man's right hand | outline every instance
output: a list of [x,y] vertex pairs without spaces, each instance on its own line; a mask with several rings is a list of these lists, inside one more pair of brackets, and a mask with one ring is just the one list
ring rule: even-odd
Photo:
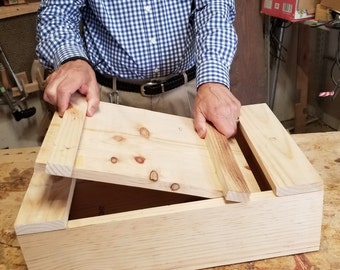
[[48,76],[46,81],[47,83],[43,96],[45,101],[57,107],[58,114],[62,116],[67,108],[68,108],[71,95],[77,91],[85,96],[88,103],[87,108],[87,116],[93,116],[99,105],[99,90],[94,71],[90,65],[86,61],[79,59],[67,62],[59,67],[58,69]]

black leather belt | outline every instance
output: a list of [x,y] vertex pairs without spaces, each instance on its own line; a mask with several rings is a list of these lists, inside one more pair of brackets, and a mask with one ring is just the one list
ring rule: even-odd
[[[160,81],[156,79],[147,82],[141,85],[124,81],[120,81],[118,77],[116,81],[117,90],[140,93],[145,96],[157,95],[168,91],[178,87],[195,78],[196,76],[196,67],[194,66],[182,74],[176,75],[164,81]],[[112,82],[113,78],[102,75],[96,71],[97,82],[100,84],[110,88],[112,87]]]

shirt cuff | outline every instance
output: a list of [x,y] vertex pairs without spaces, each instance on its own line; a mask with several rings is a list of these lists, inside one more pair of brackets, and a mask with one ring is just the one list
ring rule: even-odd
[[229,67],[218,62],[213,60],[209,60],[211,61],[207,61],[200,63],[197,64],[197,89],[201,84],[211,82],[224,84],[226,87],[230,88]]
[[63,63],[67,62],[68,59],[77,57],[88,61],[88,58],[86,54],[83,49],[75,46],[74,47],[70,46],[66,46],[62,47],[59,47],[56,52],[54,56],[54,66],[55,70],[57,68]]

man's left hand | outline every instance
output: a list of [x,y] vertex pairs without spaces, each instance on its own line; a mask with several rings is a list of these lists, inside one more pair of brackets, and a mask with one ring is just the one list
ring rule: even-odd
[[233,95],[225,85],[218,83],[206,83],[199,86],[195,100],[194,111],[194,125],[196,131],[201,138],[205,138],[207,130],[207,121],[211,122],[217,130],[223,134],[228,138],[236,134],[237,128],[237,124],[240,113],[241,104],[237,98]]

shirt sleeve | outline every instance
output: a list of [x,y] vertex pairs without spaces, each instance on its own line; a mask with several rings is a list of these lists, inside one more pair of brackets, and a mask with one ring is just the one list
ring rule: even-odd
[[37,13],[37,42],[36,53],[41,62],[45,67],[53,70],[57,68],[61,63],[70,58],[77,57],[88,59],[83,46],[83,40],[80,34],[80,27],[81,15],[80,10],[84,5],[84,1],[76,1],[66,0],[62,1],[48,0],[42,0]]
[[196,47],[197,79],[197,86],[207,82],[218,82],[230,87],[230,82],[229,75],[230,67],[237,49],[237,35],[233,25],[236,13],[234,0],[196,0],[195,21]]

